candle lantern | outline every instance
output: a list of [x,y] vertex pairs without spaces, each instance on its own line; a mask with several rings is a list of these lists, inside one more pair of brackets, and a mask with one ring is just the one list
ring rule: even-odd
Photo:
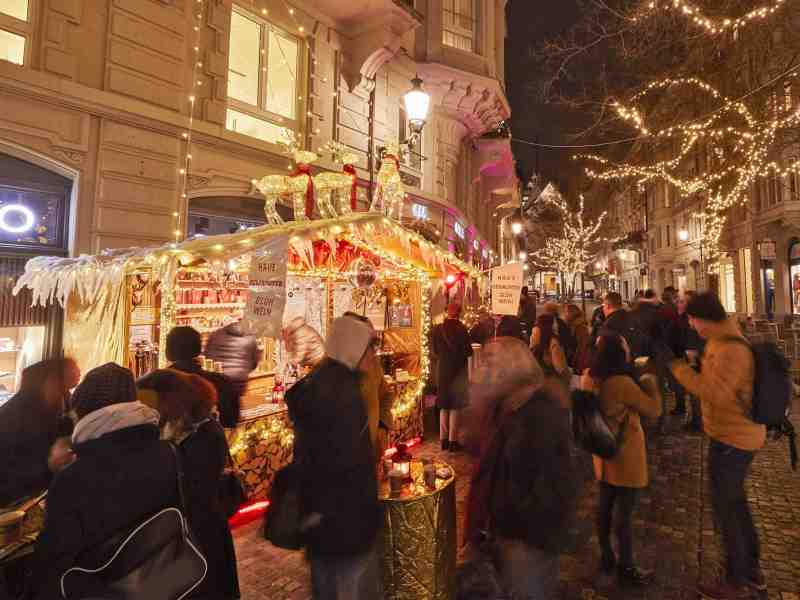
[[405,444],[397,444],[397,450],[392,458],[394,470],[401,472],[405,480],[411,480],[411,463],[412,457]]

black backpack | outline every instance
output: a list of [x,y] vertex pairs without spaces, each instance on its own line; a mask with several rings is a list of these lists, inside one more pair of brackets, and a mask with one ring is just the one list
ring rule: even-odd
[[730,336],[728,340],[748,346],[753,355],[755,376],[752,405],[752,417],[755,422],[766,426],[773,440],[777,440],[784,436],[788,439],[792,469],[796,470],[798,459],[796,444],[796,433],[788,415],[789,415],[794,389],[790,371],[790,362],[773,342],[748,343],[740,337]]
[[739,337],[731,336],[726,339],[747,346],[753,354],[755,374],[752,407],[752,417],[755,422],[764,425],[769,429],[775,429],[782,425],[788,414],[793,394],[793,384],[790,372],[790,362],[773,342],[765,342],[749,343]]

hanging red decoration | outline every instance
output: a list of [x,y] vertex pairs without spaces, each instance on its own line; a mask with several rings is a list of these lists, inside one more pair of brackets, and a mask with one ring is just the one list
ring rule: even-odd
[[354,165],[350,164],[345,164],[343,167],[343,172],[351,176],[352,181],[350,191],[350,203],[352,211],[356,211],[357,207],[357,184],[356,169]]
[[306,217],[310,219],[312,218],[315,206],[315,198],[313,180],[311,173],[311,167],[309,164],[299,163],[291,175],[292,178],[303,176],[307,177],[307,182],[305,208]]
[[314,267],[322,267],[326,266],[331,255],[331,246],[324,240],[316,240],[312,242],[313,250]]

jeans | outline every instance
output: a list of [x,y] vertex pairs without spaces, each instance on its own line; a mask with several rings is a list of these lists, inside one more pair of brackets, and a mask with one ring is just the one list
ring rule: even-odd
[[363,554],[354,556],[310,556],[312,595],[313,600],[373,600],[383,597],[381,584],[379,560],[377,549],[373,548]]
[[622,487],[611,485],[605,482],[600,482],[600,490],[597,511],[597,533],[602,552],[606,556],[612,556],[611,534],[615,505],[617,512],[615,531],[619,548],[619,566],[624,568],[634,566],[632,521],[637,502],[639,490],[635,488]]
[[439,417],[440,419],[440,440],[453,442],[458,441],[458,419],[460,411],[456,409],[440,409]]
[[727,578],[730,583],[741,586],[759,573],[760,546],[744,486],[755,453],[738,449],[712,439],[708,453],[712,507],[716,522],[721,529],[726,555]]

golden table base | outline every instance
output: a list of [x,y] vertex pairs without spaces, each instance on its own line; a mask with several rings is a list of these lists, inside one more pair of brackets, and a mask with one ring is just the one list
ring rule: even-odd
[[[410,484],[395,498],[388,493],[388,482],[384,482],[381,492],[381,501],[385,509],[385,520],[380,542],[384,591],[384,598],[388,600],[452,600],[455,594],[456,546],[456,513],[454,471],[450,467],[451,477],[437,480],[435,491],[426,489],[422,480],[422,463],[412,463],[411,468],[414,483]],[[448,466],[437,463],[437,467]]]

